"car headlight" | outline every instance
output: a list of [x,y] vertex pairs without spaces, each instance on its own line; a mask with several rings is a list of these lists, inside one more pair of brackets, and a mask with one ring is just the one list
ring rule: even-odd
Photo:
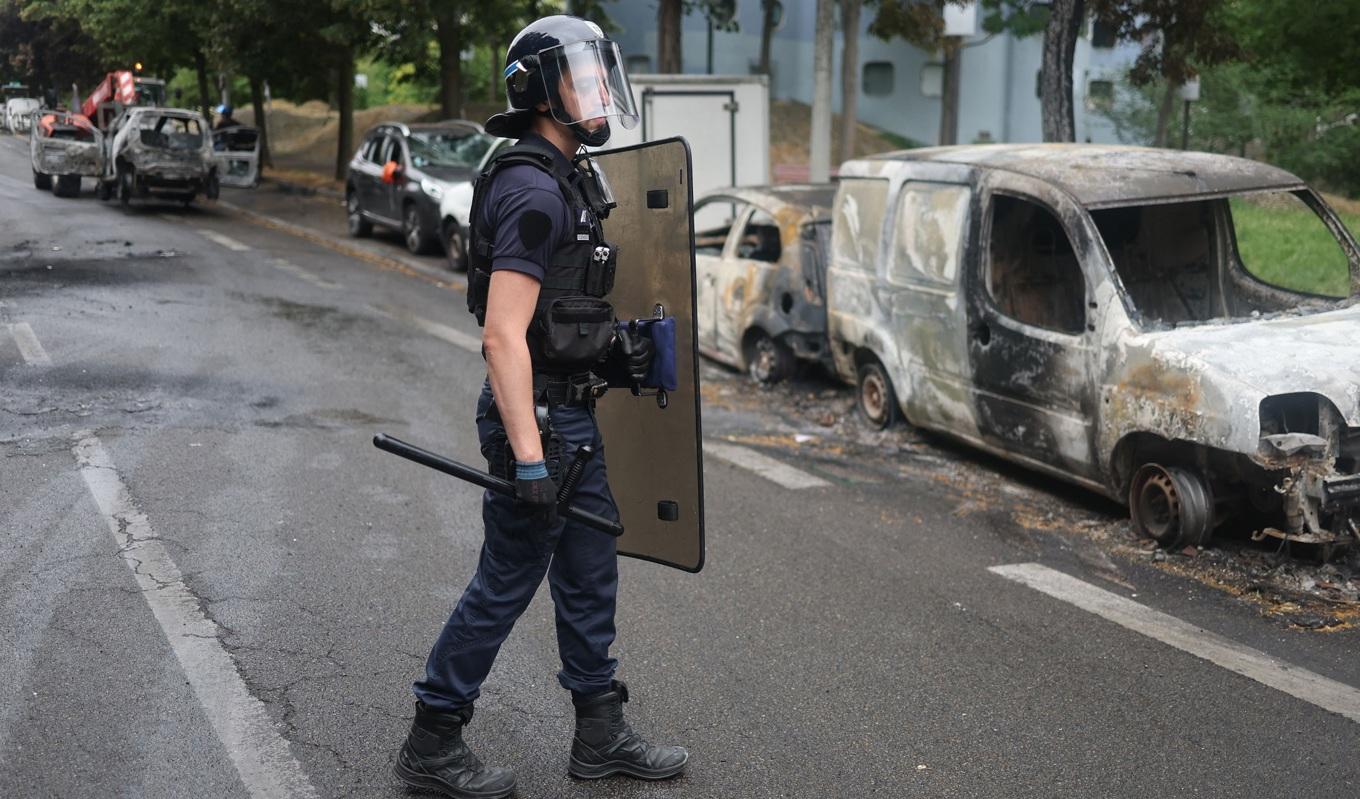
[[421,190],[434,200],[438,200],[442,198],[445,187],[439,182],[426,178],[421,178],[420,185]]

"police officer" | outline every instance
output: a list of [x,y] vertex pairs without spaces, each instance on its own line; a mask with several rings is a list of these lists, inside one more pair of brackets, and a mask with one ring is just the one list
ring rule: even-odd
[[619,774],[646,779],[665,779],[683,772],[689,755],[682,747],[650,745],[623,718],[628,688],[615,678],[616,662],[608,653],[614,639],[617,584],[616,538],[557,515],[560,476],[586,447],[593,448],[570,503],[614,521],[619,516],[606,479],[603,444],[594,416],[594,401],[608,385],[642,382],[652,356],[647,340],[618,329],[606,297],[613,282],[614,258],[600,222],[611,206],[607,185],[587,160],[574,159],[582,145],[598,146],[607,142],[611,117],[630,128],[638,119],[620,53],[595,24],[572,16],[549,16],[526,26],[507,51],[505,71],[509,109],[488,119],[486,131],[520,140],[500,154],[476,182],[470,222],[469,307],[484,326],[483,348],[488,374],[476,410],[479,438],[491,472],[516,482],[514,499],[487,491],[483,501],[484,539],[477,570],[431,650],[424,679],[415,683],[416,717],[393,770],[406,784],[456,797],[503,797],[515,789],[512,770],[484,766],[463,742],[462,733],[497,652],[546,574],[555,608],[561,685],[571,692],[577,721],[568,770],[573,777],[590,779]]
[[230,105],[224,104],[220,104],[215,110],[219,117],[213,128],[215,130],[223,130],[241,126],[241,123],[233,118],[234,109]]

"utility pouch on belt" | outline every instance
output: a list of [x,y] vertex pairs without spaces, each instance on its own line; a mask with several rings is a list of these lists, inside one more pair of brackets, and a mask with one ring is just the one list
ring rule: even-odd
[[553,299],[535,320],[538,335],[530,338],[538,350],[533,354],[535,367],[547,369],[554,372],[587,371],[608,353],[613,333],[614,318],[612,304],[597,297],[575,296]]

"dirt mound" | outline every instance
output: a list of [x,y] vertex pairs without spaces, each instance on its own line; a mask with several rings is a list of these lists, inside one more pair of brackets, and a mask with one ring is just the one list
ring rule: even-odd
[[[778,100],[771,103],[770,114],[771,145],[770,152],[772,173],[782,172],[779,167],[802,167],[808,164],[811,133],[811,106],[795,101]],[[858,157],[900,149],[913,144],[902,139],[893,137],[870,125],[860,122],[857,126],[853,156]],[[832,146],[833,160],[840,146],[841,115],[833,115],[832,128]]]

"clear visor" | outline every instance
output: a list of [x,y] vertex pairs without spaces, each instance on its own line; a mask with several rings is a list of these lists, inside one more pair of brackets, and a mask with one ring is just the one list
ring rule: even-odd
[[589,128],[597,127],[609,117],[615,117],[626,130],[636,127],[639,118],[620,51],[614,42],[602,39],[564,45],[548,49],[538,54],[540,73],[543,77],[551,113],[556,120],[567,125],[582,124]]

